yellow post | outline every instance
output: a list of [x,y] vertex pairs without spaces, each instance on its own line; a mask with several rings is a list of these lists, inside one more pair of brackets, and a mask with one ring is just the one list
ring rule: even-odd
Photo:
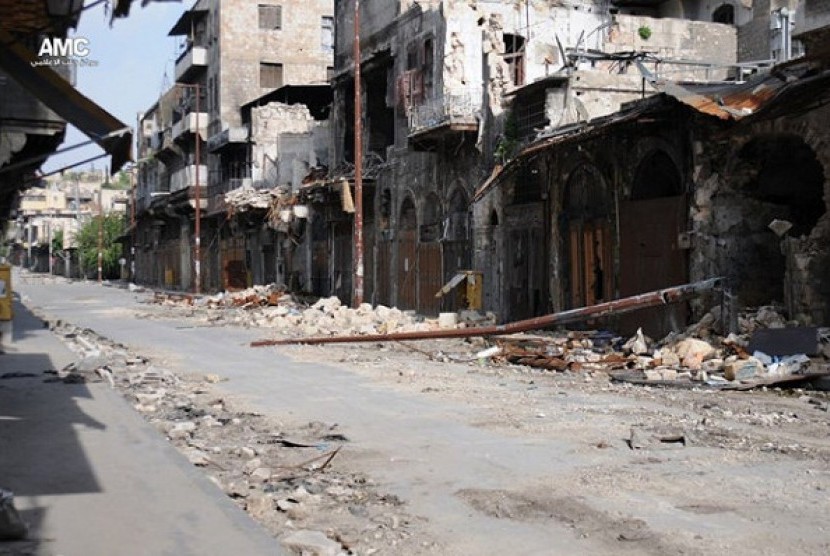
[[4,341],[10,344],[12,336],[12,324],[13,312],[12,303],[13,297],[11,279],[11,266],[6,264],[0,264],[0,347]]

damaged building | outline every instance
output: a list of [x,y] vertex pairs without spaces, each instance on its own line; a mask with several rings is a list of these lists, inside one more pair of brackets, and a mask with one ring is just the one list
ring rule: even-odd
[[[175,24],[169,34],[180,39],[180,51],[176,63],[176,83],[140,118],[139,173],[137,188],[137,223],[132,235],[135,242],[136,282],[175,289],[193,290],[199,268],[200,280],[195,289],[209,291],[244,288],[254,283],[291,282],[285,262],[290,239],[274,214],[279,214],[279,199],[289,196],[313,169],[328,164],[328,110],[331,95],[327,81],[331,70],[333,43],[333,22],[331,1],[250,3],[239,0],[198,0]],[[197,240],[201,253],[196,256]]]
[[[655,94],[640,68],[655,78],[694,83],[737,82],[793,54],[769,37],[769,23],[762,34],[753,7],[747,3],[619,2],[568,1],[546,2],[435,2],[374,3],[360,6],[361,123],[367,181],[364,185],[366,282],[366,300],[432,314],[461,307],[457,296],[436,297],[436,291],[461,270],[476,269],[484,274],[484,306],[505,321],[540,314],[560,304],[554,300],[549,252],[561,232],[552,230],[544,172],[525,166],[507,193],[472,204],[476,189],[538,135],[574,127],[618,112],[623,104]],[[332,155],[334,189],[354,178],[354,2],[337,2]],[[569,266],[575,285],[566,306],[574,306],[620,294],[611,281],[610,225],[589,219],[580,228],[580,242],[592,245],[583,262]],[[603,213],[603,203],[614,203],[614,193],[591,191],[594,170],[586,168],[575,174],[573,203]],[[337,210],[336,195],[323,211],[332,218],[319,228],[328,231],[330,244],[345,248],[351,240],[351,216]],[[328,292],[350,299],[351,253],[332,252],[340,261],[320,260],[336,283]],[[768,47],[755,61],[748,60],[739,47],[742,34]],[[597,284],[586,276],[596,256],[609,271]],[[658,157],[651,172],[660,173],[665,161]],[[653,176],[645,172],[640,180],[649,182]]]
[[[352,302],[354,272],[355,156],[362,146],[364,264],[364,300],[430,315],[465,307],[464,296],[436,295],[461,272],[473,271],[483,279],[483,308],[505,322],[723,275],[738,304],[749,306],[778,302],[802,323],[827,323],[828,294],[820,278],[826,275],[826,145],[822,136],[824,59],[820,51],[826,26],[819,2],[673,2],[588,1],[513,2],[409,1],[360,4],[360,142],[355,136],[355,1],[335,1],[333,17],[323,16],[320,28],[335,58],[322,80],[285,80],[282,87],[252,95],[249,81],[207,73],[208,82],[207,194],[204,202],[205,289],[220,290],[274,282],[295,290]],[[193,211],[181,210],[188,226],[159,225],[178,210],[162,184],[148,204],[150,243],[144,242],[146,256],[156,252],[153,237],[182,242],[192,231]],[[712,300],[640,312],[611,324],[628,331],[640,324],[652,335],[679,328]],[[156,269],[153,280],[186,289],[185,268],[192,256],[178,248],[179,270]],[[188,24],[201,21],[197,2]]]

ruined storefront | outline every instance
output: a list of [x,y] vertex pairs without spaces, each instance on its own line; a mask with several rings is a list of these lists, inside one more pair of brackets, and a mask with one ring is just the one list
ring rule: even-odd
[[[791,318],[806,324],[827,324],[830,299],[826,278],[830,269],[827,163],[827,60],[809,59],[747,82],[699,90],[669,87],[669,93],[630,104],[622,111],[533,143],[477,192],[476,221],[487,223],[476,247],[478,266],[502,269],[498,284],[490,284],[489,297],[512,320],[722,275],[742,307],[781,303]],[[641,325],[647,333],[658,335],[685,327],[690,309],[681,305],[669,308],[651,309],[609,324],[627,332]],[[539,219],[544,234],[534,242],[542,275],[548,277],[540,306],[523,304],[523,296],[534,290],[539,277],[524,262],[524,245],[519,234],[533,234]],[[524,214],[522,225],[510,220],[513,211]],[[697,312],[711,308],[699,304],[690,308]]]

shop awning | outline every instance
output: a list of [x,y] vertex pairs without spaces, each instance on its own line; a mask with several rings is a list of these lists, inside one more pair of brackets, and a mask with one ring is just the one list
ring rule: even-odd
[[47,65],[42,64],[30,51],[5,30],[0,28],[0,67],[22,86],[62,118],[79,129],[111,156],[111,172],[115,173],[127,162],[131,160],[132,129],[121,122],[81,93]]

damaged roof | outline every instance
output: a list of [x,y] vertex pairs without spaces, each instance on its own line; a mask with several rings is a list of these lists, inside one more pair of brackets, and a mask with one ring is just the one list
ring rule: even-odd
[[798,89],[818,79],[825,84],[829,78],[828,65],[829,60],[825,57],[797,59],[775,67],[768,73],[755,76],[742,83],[710,85],[683,85],[669,81],[655,79],[642,64],[638,64],[643,75],[658,91],[672,97],[702,113],[724,120],[739,120],[756,114],[770,107],[776,98],[792,89]]
[[769,73],[757,75],[742,83],[709,85],[691,85],[655,79],[644,67],[640,68],[646,78],[660,93],[656,96],[624,104],[620,111],[606,116],[560,128],[528,145],[503,166],[497,166],[493,173],[476,191],[472,202],[477,202],[506,175],[555,145],[587,138],[620,124],[634,121],[647,115],[651,116],[670,105],[667,101],[673,100],[681,103],[704,115],[731,122],[747,122],[807,111],[830,101],[830,52],[822,56],[798,59],[773,67]]

